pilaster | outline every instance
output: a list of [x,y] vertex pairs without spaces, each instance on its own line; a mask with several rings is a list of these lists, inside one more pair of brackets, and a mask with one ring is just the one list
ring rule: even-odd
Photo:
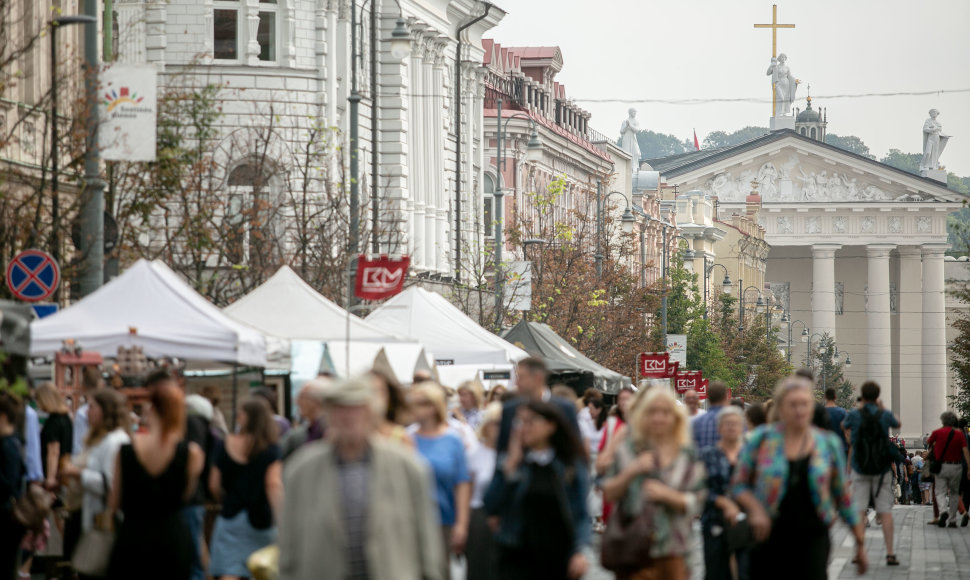
[[920,437],[926,431],[921,431],[923,402],[922,391],[922,315],[923,309],[921,248],[917,246],[900,246],[898,250],[899,258],[899,313],[898,317],[899,335],[898,352],[899,356],[898,393],[899,418],[902,426],[901,433],[905,438]]
[[939,425],[939,416],[947,407],[946,394],[947,388],[946,335],[945,308],[944,253],[948,244],[926,244],[921,247],[923,265],[922,370],[922,388],[923,398],[922,421],[923,432],[931,431]]
[[835,299],[835,274],[834,265],[836,251],[842,247],[837,244],[816,244],[812,246],[813,266],[812,309],[813,311],[811,333],[827,334],[836,340]]
[[882,402],[886,408],[898,413],[898,408],[894,408],[892,393],[891,328],[890,309],[889,255],[894,246],[890,245],[871,245],[866,247],[868,274],[867,315],[868,337],[868,379],[880,384]]

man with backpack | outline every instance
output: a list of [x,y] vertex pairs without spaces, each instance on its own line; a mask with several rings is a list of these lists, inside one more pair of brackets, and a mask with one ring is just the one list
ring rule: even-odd
[[893,520],[891,512],[894,503],[892,470],[894,458],[890,448],[889,429],[901,427],[899,421],[878,402],[880,391],[879,385],[871,380],[861,386],[861,407],[847,414],[843,427],[850,432],[850,457],[853,474],[852,479],[853,508],[862,514],[859,526],[865,527],[866,521],[866,510],[871,500],[874,506],[882,527],[886,549],[886,563],[890,566],[898,566],[899,562],[894,552],[893,541]]

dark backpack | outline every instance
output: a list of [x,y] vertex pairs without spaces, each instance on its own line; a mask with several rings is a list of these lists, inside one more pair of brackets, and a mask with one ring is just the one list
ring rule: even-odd
[[873,414],[864,406],[860,411],[861,422],[859,427],[855,444],[853,448],[859,472],[864,475],[880,475],[889,469],[892,458],[890,452],[888,434],[884,429],[880,420],[881,410]]

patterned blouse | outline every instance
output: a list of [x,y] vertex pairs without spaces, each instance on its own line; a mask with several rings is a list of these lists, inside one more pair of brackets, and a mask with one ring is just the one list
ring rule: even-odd
[[[773,519],[777,516],[787,485],[789,463],[784,450],[784,436],[780,424],[770,424],[757,428],[740,453],[730,492],[735,497],[746,491],[751,492],[766,508]],[[845,479],[846,468],[841,443],[834,433],[812,427],[812,433],[815,443],[809,466],[809,485],[813,502],[820,520],[830,526],[839,516],[851,527],[858,522],[859,514],[853,510]]]
[[[654,558],[684,555],[690,551],[691,523],[703,507],[707,491],[706,482],[706,475],[703,464],[699,461],[696,450],[690,445],[681,448],[676,458],[667,466],[648,475],[635,477],[631,482],[626,494],[620,503],[625,514],[631,517],[641,511],[644,501],[649,499],[644,488],[644,483],[647,478],[654,478],[677,490],[687,494],[687,505],[685,512],[675,512],[663,504],[657,504],[657,508],[654,512],[654,540],[649,555]],[[636,459],[633,443],[629,436],[618,448],[613,468],[613,475],[620,473],[627,465]]]

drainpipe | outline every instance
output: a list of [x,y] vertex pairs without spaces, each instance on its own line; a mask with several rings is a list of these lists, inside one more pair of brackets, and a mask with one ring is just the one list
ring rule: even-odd
[[[461,88],[461,63],[463,43],[461,33],[473,25],[487,17],[493,5],[488,2],[484,2],[486,12],[463,25],[459,26],[456,32],[455,83],[455,120],[456,142],[456,166],[455,201],[455,282],[460,283],[461,253],[461,207],[462,161],[462,132],[461,117],[462,111]],[[500,117],[499,123],[503,122]]]

